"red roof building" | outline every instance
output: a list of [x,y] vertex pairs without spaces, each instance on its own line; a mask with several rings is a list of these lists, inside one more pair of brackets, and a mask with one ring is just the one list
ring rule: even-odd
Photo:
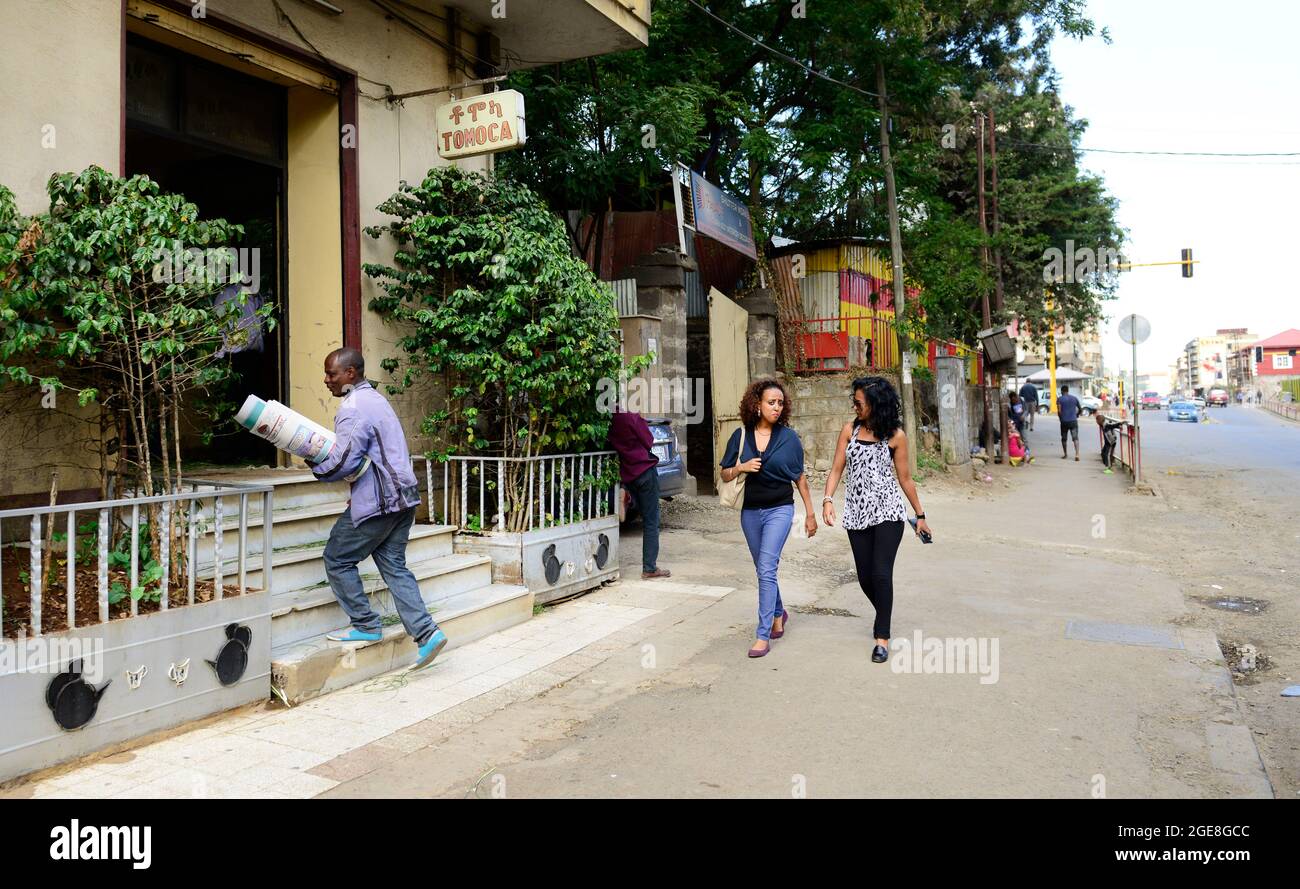
[[1255,370],[1256,376],[1283,376],[1300,375],[1300,365],[1297,361],[1297,354],[1300,350],[1300,329],[1293,328],[1268,338],[1256,342],[1252,348],[1256,353]]

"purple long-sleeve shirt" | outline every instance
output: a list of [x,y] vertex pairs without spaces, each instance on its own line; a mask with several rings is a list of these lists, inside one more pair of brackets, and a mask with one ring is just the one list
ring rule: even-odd
[[318,481],[336,482],[355,473],[369,456],[371,467],[351,483],[350,513],[354,526],[378,515],[398,512],[420,504],[419,492],[403,430],[390,404],[368,381],[363,381],[344,397],[335,417],[336,443],[325,460],[311,468]]
[[620,477],[623,484],[627,484],[639,477],[648,469],[658,465],[658,458],[651,450],[654,440],[645,419],[638,413],[617,412],[612,417],[608,436],[609,446],[618,453],[620,460]]

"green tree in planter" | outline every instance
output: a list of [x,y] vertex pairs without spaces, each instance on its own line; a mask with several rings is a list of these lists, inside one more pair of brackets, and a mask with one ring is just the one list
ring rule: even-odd
[[[77,174],[56,174],[49,179],[50,212],[28,219],[17,216],[10,192],[0,185],[0,390],[27,387],[38,381],[57,391],[74,392],[81,407],[97,404],[103,492],[111,456],[124,488],[147,492],[179,490],[181,483],[180,416],[187,395],[210,393],[231,375],[229,362],[213,359],[224,342],[233,345],[247,332],[239,325],[244,296],[215,307],[214,298],[233,274],[219,261],[243,230],[223,220],[200,220],[197,207],[177,194],[165,194],[146,176],[121,179],[94,165]],[[158,505],[150,505],[147,518],[153,552],[160,552]],[[270,305],[258,310],[263,324],[273,328]],[[179,259],[183,275],[172,275]],[[179,578],[179,559],[172,565]]]
[[[399,326],[404,358],[384,360],[383,369],[400,376],[389,392],[402,391],[426,374],[443,382],[448,402],[424,418],[421,430],[435,440],[430,456],[438,458],[476,453],[516,457],[578,452],[603,446],[609,418],[598,410],[596,399],[599,380],[617,380],[622,372],[614,296],[571,251],[563,224],[530,189],[517,183],[445,167],[432,169],[418,187],[406,183],[378,209],[396,218],[388,224],[365,229],[373,237],[390,236],[397,242],[393,265],[366,264],[365,273],[376,279],[386,294],[370,300],[371,309]],[[518,530],[526,520],[523,467],[513,466],[505,487],[507,528]]]

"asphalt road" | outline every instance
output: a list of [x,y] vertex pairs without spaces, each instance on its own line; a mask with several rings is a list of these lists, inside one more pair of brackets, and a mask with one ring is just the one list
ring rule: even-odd
[[1160,469],[1176,466],[1262,470],[1283,475],[1272,477],[1274,481],[1290,486],[1300,483],[1300,424],[1279,417],[1264,410],[1233,405],[1226,408],[1207,408],[1207,421],[1199,424],[1168,422],[1167,411],[1143,411],[1140,417],[1144,467]]

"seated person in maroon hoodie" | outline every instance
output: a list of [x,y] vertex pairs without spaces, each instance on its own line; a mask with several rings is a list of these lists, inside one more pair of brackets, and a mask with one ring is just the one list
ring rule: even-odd
[[657,566],[659,542],[659,507],[660,493],[657,467],[659,458],[652,451],[653,437],[645,420],[640,414],[617,411],[612,415],[608,436],[609,446],[619,454],[621,482],[635,500],[643,521],[643,579],[670,576],[670,572]]

